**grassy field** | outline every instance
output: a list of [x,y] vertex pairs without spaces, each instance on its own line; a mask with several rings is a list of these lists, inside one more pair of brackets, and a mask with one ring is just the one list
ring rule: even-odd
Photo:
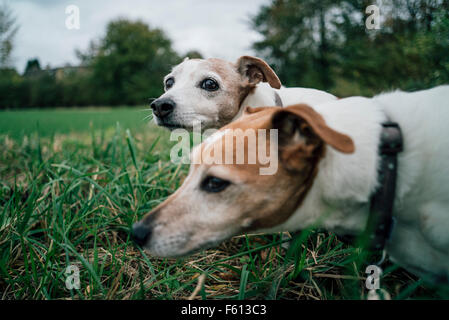
[[[186,175],[187,167],[174,165],[169,160],[170,141],[168,132],[150,125],[143,119],[149,114],[138,109],[121,108],[113,111],[107,109],[4,112],[0,113],[0,258],[0,299],[297,299],[364,299],[366,295],[363,256],[358,250],[339,241],[333,234],[308,229],[294,236],[287,250],[280,235],[243,236],[234,238],[215,249],[202,252],[185,259],[158,259],[146,255],[132,244],[129,237],[130,226],[177,189]],[[448,289],[432,287],[387,261],[380,285],[395,299],[449,298]],[[66,267],[76,265],[80,271],[80,289],[66,289]]]
[[114,128],[118,121],[123,128],[129,128],[132,132],[142,129],[149,122],[144,118],[152,113],[142,108],[129,108],[121,107],[113,110],[113,112],[108,108],[99,108],[40,110],[14,111],[2,111],[0,119],[0,134],[6,134],[15,139],[20,141],[24,136],[39,131],[40,137],[50,137],[55,134],[64,134],[90,132],[92,129],[99,131]]

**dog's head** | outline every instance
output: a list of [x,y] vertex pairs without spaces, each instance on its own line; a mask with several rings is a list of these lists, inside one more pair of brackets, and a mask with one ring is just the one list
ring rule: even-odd
[[268,82],[273,88],[280,88],[281,84],[276,74],[265,61],[258,58],[247,56],[241,56],[235,64],[219,59],[188,59],[173,68],[172,72],[164,78],[164,85],[165,93],[151,103],[155,121],[159,125],[171,129],[180,128],[193,129],[194,123],[200,123],[202,129],[219,128],[229,123],[238,113],[242,101],[259,82]]
[[[263,108],[248,108],[242,117],[217,132],[192,151],[190,171],[182,186],[165,201],[133,226],[133,238],[154,256],[171,257],[187,255],[195,251],[216,245],[232,236],[254,231],[278,231],[281,226],[301,204],[312,185],[318,169],[318,164],[325,152],[325,146],[329,145],[340,152],[351,153],[354,149],[353,141],[347,136],[329,128],[321,116],[311,108],[305,105],[297,105],[284,108],[269,107]],[[260,175],[261,169],[268,165],[262,156],[274,152],[279,164],[277,170],[267,175]],[[230,154],[231,163],[215,164],[205,160],[209,155],[218,156],[223,160]],[[244,161],[238,161],[238,141],[243,142]],[[270,134],[265,131],[275,129],[278,139],[267,138]],[[257,148],[257,158],[251,163],[250,155]],[[252,140],[247,134],[249,130],[254,130],[256,137]]]

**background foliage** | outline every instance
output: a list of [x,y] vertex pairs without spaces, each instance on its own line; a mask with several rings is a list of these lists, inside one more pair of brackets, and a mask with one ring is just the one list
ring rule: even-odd
[[[251,27],[262,35],[262,40],[253,43],[253,50],[273,66],[285,86],[311,87],[329,91],[341,97],[353,95],[372,95],[389,89],[417,90],[449,82],[449,0],[402,0],[382,1],[380,8],[380,30],[368,30],[364,24],[369,14],[364,11],[374,1],[360,0],[325,0],[321,1],[305,0],[274,0],[268,5],[263,7],[250,19]],[[180,62],[183,57],[172,48],[172,44],[162,30],[151,27],[140,21],[116,20],[109,23],[104,37],[96,42],[92,42],[86,52],[76,52],[82,63],[77,67],[42,70],[37,60],[31,58],[22,76],[8,66],[9,56],[13,47],[13,38],[17,28],[13,14],[7,7],[1,7],[0,12],[0,108],[106,105],[111,106],[145,104],[148,98],[160,95],[162,91],[161,79],[169,71],[170,67]],[[197,51],[187,53],[193,57],[202,57]]]
[[252,26],[264,37],[261,41],[254,43],[253,48],[274,67],[284,84],[291,86],[300,86],[311,87],[330,91],[339,96],[346,96],[358,94],[371,95],[384,90],[400,88],[406,90],[422,89],[449,82],[449,1],[437,0],[401,0],[383,1],[380,7],[380,30],[368,30],[365,26],[367,15],[364,10],[374,1],[360,0],[315,1],[311,0],[274,0],[270,5],[263,7],[252,19]]
[[130,105],[143,105],[151,97],[156,97],[161,94],[162,90],[161,80],[171,67],[182,60],[172,48],[171,42],[160,29],[152,28],[140,21],[131,21],[120,19],[108,23],[106,34],[99,42],[92,42],[86,52],[76,52],[81,61],[81,66],[50,69],[42,69],[36,59],[29,60],[22,76],[12,69],[4,68],[0,71],[0,107],[9,108],[71,106],[86,106],[99,105],[116,106],[125,104]]

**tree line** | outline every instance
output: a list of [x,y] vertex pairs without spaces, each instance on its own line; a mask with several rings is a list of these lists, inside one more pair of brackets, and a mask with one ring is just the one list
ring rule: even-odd
[[[99,105],[106,106],[129,105],[144,105],[150,97],[156,97],[161,94],[163,77],[170,69],[174,65],[180,62],[182,58],[173,50],[171,41],[167,37],[162,30],[150,27],[141,21],[129,21],[122,18],[108,23],[106,34],[99,42],[91,42],[86,52],[77,51],[77,55],[81,62],[79,66],[67,66],[55,69],[41,68],[39,61],[35,59],[29,60],[22,76],[13,68],[2,68],[0,75],[0,107],[7,108],[73,106],[86,106]],[[193,52],[188,55],[199,55],[199,53]]]
[[311,87],[329,91],[341,97],[355,95],[372,95],[382,91],[395,89],[414,90],[426,88],[449,82],[449,0],[396,0],[382,1],[379,14],[379,29],[369,29],[366,24],[371,12],[366,8],[377,2],[370,0],[275,0],[269,5],[263,6],[251,20],[252,27],[262,35],[262,40],[254,43],[253,48],[274,67],[283,83],[293,86]]
[[[449,82],[449,0],[399,0],[383,1],[379,14],[379,29],[368,29],[366,22],[370,14],[365,10],[374,1],[362,0],[273,0],[270,4],[261,7],[250,19],[250,26],[261,35],[261,40],[252,44],[257,55],[267,60],[275,69],[284,85],[309,87],[329,91],[341,97],[353,95],[372,95],[382,91],[394,89],[413,90],[426,88]],[[148,98],[160,96],[162,89],[162,79],[172,66],[180,62],[185,57],[175,51],[170,40],[161,29],[151,27],[143,22],[120,19],[112,21],[107,25],[106,35],[98,41],[91,42],[89,48],[83,52],[76,51],[81,65],[51,69],[41,67],[38,60],[30,58],[22,75],[10,66],[9,58],[13,47],[13,39],[17,29],[12,12],[4,5],[0,10],[0,108],[31,108],[64,106],[119,105],[145,105]],[[202,57],[197,51],[191,51],[186,56]]]

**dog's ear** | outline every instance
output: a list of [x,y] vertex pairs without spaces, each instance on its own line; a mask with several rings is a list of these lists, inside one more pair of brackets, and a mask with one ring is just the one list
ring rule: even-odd
[[237,70],[241,75],[247,78],[250,84],[256,84],[260,82],[269,82],[270,86],[277,89],[281,89],[281,83],[277,75],[265,61],[259,58],[254,57],[250,56],[242,56],[236,61]]
[[316,158],[322,155],[324,143],[343,153],[353,153],[355,149],[353,141],[349,136],[334,130],[327,125],[322,116],[310,107],[304,104],[299,104],[283,108],[273,114],[271,120],[273,129],[278,129],[278,140],[281,159],[289,169],[299,169],[303,167],[302,161],[306,158]]

